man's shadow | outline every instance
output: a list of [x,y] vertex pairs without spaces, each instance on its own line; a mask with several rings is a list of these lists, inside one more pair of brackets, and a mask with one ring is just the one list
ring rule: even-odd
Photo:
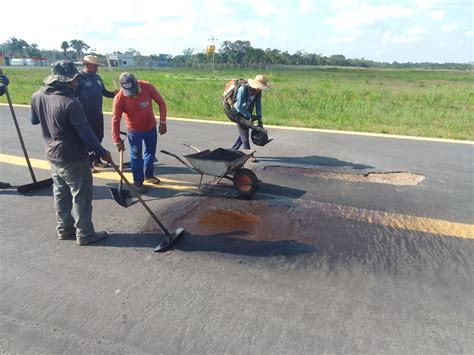
[[[212,252],[237,255],[263,257],[282,256],[289,257],[304,254],[309,254],[314,252],[314,247],[293,240],[275,241],[258,241],[238,238],[249,233],[244,231],[233,231],[233,232],[205,235],[192,235],[187,232],[168,250],[180,250],[186,252]],[[101,242],[92,245],[105,247],[126,248],[144,248],[153,250],[166,236],[162,232],[158,233],[150,233],[128,234],[112,233],[108,238]]]

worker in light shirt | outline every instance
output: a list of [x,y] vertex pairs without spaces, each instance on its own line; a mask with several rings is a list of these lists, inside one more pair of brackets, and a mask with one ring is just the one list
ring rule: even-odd
[[[142,183],[160,184],[160,180],[154,175],[154,161],[157,144],[157,122],[154,115],[152,99],[158,104],[160,113],[159,126],[158,132],[161,136],[167,132],[166,120],[167,112],[166,103],[160,94],[153,85],[145,81],[137,80],[133,74],[127,72],[120,74],[120,82],[121,88],[113,100],[112,129],[112,139],[118,150],[119,151],[125,150],[124,142],[120,139],[120,124],[122,115],[124,115],[127,128],[128,139],[130,147],[131,167],[133,175],[134,184],[138,192],[143,193],[148,190]],[[141,151],[144,144],[144,152]]]

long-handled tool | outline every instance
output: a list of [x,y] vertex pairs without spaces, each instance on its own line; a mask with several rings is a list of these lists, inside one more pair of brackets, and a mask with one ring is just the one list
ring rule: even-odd
[[5,88],[5,92],[12,116],[16,129],[25,158],[33,181],[33,183],[19,186],[17,188],[17,192],[24,193],[50,186],[53,184],[52,178],[47,179],[39,181],[37,181],[29,159],[19,126],[13,107],[13,105],[7,88]]
[[[156,252],[162,252],[167,250],[178,238],[182,237],[185,232],[185,228],[177,228],[172,235],[165,226],[161,222],[145,202],[120,170],[118,166],[112,161],[112,165],[117,173],[119,174],[122,180],[126,183],[128,187],[133,193],[146,210],[167,236],[154,250]],[[127,205],[123,207],[128,207]]]
[[[106,58],[108,65],[109,69],[113,74],[113,71],[109,56],[110,55],[106,54]],[[119,89],[117,88],[116,79],[115,81],[116,77],[114,75],[113,78],[113,82],[115,90]]]
[[[135,203],[132,198],[132,196],[129,190],[124,190],[123,187],[123,180],[121,177],[118,188],[112,187],[111,186],[110,190],[115,201],[122,206],[126,208],[134,204]],[[119,166],[120,171],[123,173],[123,151],[124,150],[120,151]]]

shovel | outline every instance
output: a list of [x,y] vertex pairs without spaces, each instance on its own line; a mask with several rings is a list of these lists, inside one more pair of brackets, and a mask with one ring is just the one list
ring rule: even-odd
[[7,88],[5,88],[5,92],[15,126],[20,142],[29,170],[33,182],[29,184],[23,185],[17,187],[17,191],[20,193],[25,193],[42,188],[51,186],[53,183],[53,179],[51,178],[39,181],[37,181],[29,159],[23,139],[13,107],[13,105]]
[[[110,189],[112,195],[115,201],[120,205],[126,208],[134,204],[135,203],[132,198],[132,196],[129,190],[124,190],[123,187],[123,181],[121,177],[118,188],[112,187]],[[119,166],[120,171],[123,173],[123,151],[124,150],[120,151]]]
[[[112,161],[112,166],[136,197],[139,201],[162,230],[166,234],[166,238],[153,250],[156,252],[162,252],[167,250],[176,240],[184,235],[185,229],[180,227],[175,230],[172,235],[165,226],[161,222],[145,202],[140,195],[134,188],[124,175],[117,165]],[[125,205],[124,207],[129,207]]]

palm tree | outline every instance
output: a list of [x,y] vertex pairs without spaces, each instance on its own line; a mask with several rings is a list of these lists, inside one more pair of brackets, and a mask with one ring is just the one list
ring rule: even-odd
[[79,57],[81,57],[83,53],[83,50],[86,50],[90,48],[91,47],[81,40],[77,40],[75,39],[70,41],[70,45],[77,53]]
[[69,43],[67,41],[63,41],[61,45],[61,49],[63,50],[64,58],[65,59],[67,59],[67,51],[70,47]]
[[21,57],[25,57],[25,49],[29,46],[27,42],[22,39],[18,39],[14,37],[11,37],[7,42],[7,44],[12,52],[13,52],[13,55],[17,55]]

